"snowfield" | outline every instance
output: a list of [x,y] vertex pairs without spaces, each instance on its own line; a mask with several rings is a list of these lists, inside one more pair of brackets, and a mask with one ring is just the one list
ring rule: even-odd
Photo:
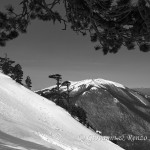
[[123,149],[109,141],[105,140],[100,136],[82,125],[70,116],[65,110],[58,106],[57,106],[52,102],[27,89],[14,81],[9,77],[1,73],[0,74],[0,134],[0,150],[121,150]]

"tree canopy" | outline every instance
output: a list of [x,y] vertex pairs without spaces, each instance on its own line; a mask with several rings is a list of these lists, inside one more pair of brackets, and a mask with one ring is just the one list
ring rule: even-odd
[[20,64],[17,64],[13,67],[12,72],[12,76],[11,74],[12,79],[21,84],[22,84],[23,74],[22,68]]
[[[37,18],[43,21],[58,21],[64,24],[64,30],[66,30],[67,24],[71,25],[71,29],[84,35],[90,35],[91,41],[96,43],[95,50],[103,49],[104,54],[111,53],[115,53],[124,45],[129,50],[133,50],[137,44],[140,50],[147,53],[150,49],[150,0],[20,0],[20,4],[21,5],[17,6],[22,8],[20,13],[17,13],[11,5],[7,7],[7,13],[0,12],[0,45],[4,46],[6,41],[11,40],[17,37],[21,33],[25,33],[27,30],[28,24],[33,20]],[[57,9],[57,5],[61,4],[65,11],[65,16],[62,16]]]
[[54,75],[49,75],[49,78],[51,78],[55,79],[57,83],[56,82],[57,86],[57,92],[59,92],[59,87],[61,83],[62,78],[60,74],[52,74]]
[[27,76],[25,81],[26,85],[27,88],[30,89],[31,89],[32,85],[31,78],[28,76]]

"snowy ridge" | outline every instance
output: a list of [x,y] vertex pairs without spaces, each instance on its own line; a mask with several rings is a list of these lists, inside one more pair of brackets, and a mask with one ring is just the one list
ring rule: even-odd
[[[116,82],[111,81],[103,79],[97,78],[99,79],[89,79],[78,81],[68,81],[71,83],[70,88],[71,89],[75,89],[73,90],[74,92],[79,90],[78,89],[77,87],[81,88],[80,87],[81,85],[85,85],[86,87],[86,88],[90,85],[91,85],[98,88],[100,87],[105,88],[105,85],[111,85],[115,86],[119,88],[123,88],[124,90],[125,86],[123,86],[123,85]],[[57,86],[54,86],[56,85],[45,88],[44,89],[35,91],[37,93],[40,91],[52,90],[51,89]],[[62,86],[61,85],[61,89],[64,90],[67,88]]]
[[[90,88],[90,90],[96,90],[100,88],[107,90],[105,91],[111,90],[111,92],[116,93],[118,95],[122,96],[127,99],[128,99],[135,97],[134,100],[134,102],[138,101],[143,104],[149,106],[150,106],[150,103],[145,100],[145,98],[139,94],[136,93],[131,90],[123,85],[119,83],[103,79],[97,78],[99,79],[88,79],[80,81],[68,81],[71,83],[69,87],[71,96],[73,96],[79,93],[82,93],[84,96],[87,92],[88,94],[89,89],[87,88]],[[53,86],[49,87],[39,91],[45,94],[49,94],[50,90],[51,89],[56,86]],[[67,90],[66,86],[62,86],[59,88],[63,91],[65,91]],[[130,95],[130,94],[134,96],[131,98]],[[124,91],[124,90],[128,92],[127,93],[125,92]]]
[[[92,86],[92,90],[94,88],[95,91],[97,89],[95,88],[100,88],[107,89],[106,85],[111,86],[109,87],[114,87],[123,89],[127,88],[121,84],[107,80],[101,79],[86,79],[88,80],[76,81],[70,81],[71,83],[70,87],[69,87],[73,93],[77,92],[78,91],[82,88],[83,88],[82,86],[85,86],[83,87],[85,88],[89,88],[87,87]],[[60,88],[63,90],[65,90],[65,88]],[[85,89],[81,89],[83,90]]]
[[109,85],[113,85],[120,88],[124,88],[126,87],[121,84],[116,82],[115,82],[103,79],[97,78],[99,79],[88,79],[80,81],[70,81],[71,83],[71,85],[78,86],[82,84],[86,84],[87,86],[91,84],[92,85],[96,86],[97,84],[100,85],[104,85],[108,84]]
[[[74,119],[62,108],[57,106],[52,102],[38,95],[22,86],[14,81],[10,78],[0,73],[0,132],[0,150],[3,145],[9,147],[9,139],[3,141],[3,136],[1,132],[3,132],[8,135],[13,136],[10,138],[16,137],[23,140],[28,141],[39,144],[43,146],[42,150],[47,150],[46,147],[55,150],[61,150],[59,149],[66,150],[123,150],[120,147],[110,142],[111,141],[95,140],[89,141],[89,137],[93,136],[98,136],[98,135],[85,127],[78,122]],[[19,150],[32,150],[23,146],[23,147],[23,148]],[[42,149],[37,147],[33,150],[40,150]],[[17,146],[14,142],[14,147],[18,147]],[[83,138],[78,138],[81,137]]]
[[108,84],[109,85],[113,85],[117,87],[125,89],[125,85],[124,87],[122,84],[115,82],[107,80],[101,79],[95,79],[94,81],[98,84],[102,85],[101,84],[103,85]]

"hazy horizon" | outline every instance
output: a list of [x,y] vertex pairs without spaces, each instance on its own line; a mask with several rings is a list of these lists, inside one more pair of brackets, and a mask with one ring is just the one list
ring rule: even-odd
[[[32,82],[33,90],[41,89],[55,84],[54,80],[48,78],[49,75],[57,73],[61,74],[64,80],[79,81],[79,80],[95,78],[101,78],[117,82],[131,88],[150,87],[150,82],[149,78],[150,74],[150,68],[148,67],[150,63],[150,53],[145,53],[141,52],[137,49],[129,51],[124,47],[116,54],[109,54],[104,56],[101,50],[96,52],[94,49],[95,44],[91,43],[89,36],[83,37],[82,35],[78,35],[74,32],[68,27],[66,31],[62,30],[64,24],[60,25],[57,21],[55,25],[51,22],[44,22],[36,20],[32,22],[28,29],[28,33],[20,35],[17,39],[7,42],[5,47],[0,47],[0,57],[4,56],[4,53],[7,53],[9,58],[15,61],[21,65],[24,72],[24,76],[30,75]],[[3,0],[0,3],[2,8],[5,1]]]

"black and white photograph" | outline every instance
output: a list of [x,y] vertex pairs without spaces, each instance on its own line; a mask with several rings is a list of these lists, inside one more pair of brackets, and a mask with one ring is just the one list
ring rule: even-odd
[[0,0],[0,150],[150,150],[150,0]]

